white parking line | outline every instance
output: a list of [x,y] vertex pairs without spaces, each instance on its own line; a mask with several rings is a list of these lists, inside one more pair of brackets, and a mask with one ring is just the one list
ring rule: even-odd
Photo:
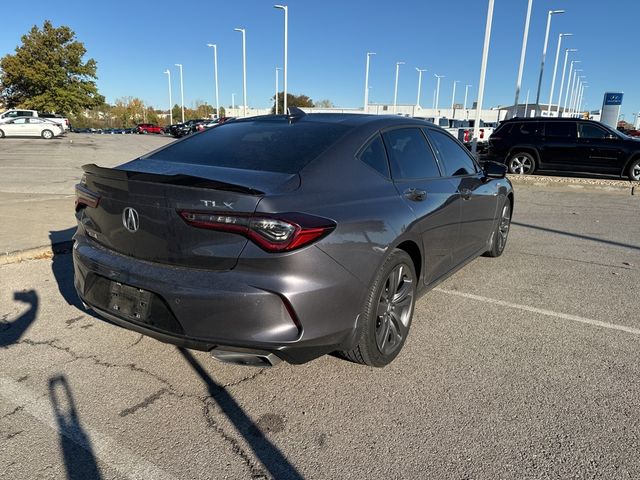
[[122,446],[106,435],[85,425],[81,428],[84,433],[72,427],[59,429],[50,401],[17,382],[0,376],[0,397],[12,404],[23,407],[21,411],[28,413],[38,421],[63,435],[84,449],[91,448],[95,457],[127,478],[144,480],[149,479],[176,480],[176,478],[133,452]]
[[526,305],[517,304],[491,298],[472,294],[458,291],[440,288],[435,288],[434,291],[450,295],[457,296],[495,305],[517,309],[530,312],[572,321],[609,329],[622,331],[640,336],[640,329],[601,321],[539,308]]

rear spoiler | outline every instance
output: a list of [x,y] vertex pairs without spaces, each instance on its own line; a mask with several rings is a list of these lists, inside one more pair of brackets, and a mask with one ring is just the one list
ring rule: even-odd
[[258,196],[265,194],[258,190],[240,185],[228,183],[190,175],[182,174],[166,175],[160,174],[131,171],[100,167],[94,164],[87,164],[82,166],[83,171],[87,174],[94,175],[99,177],[120,180],[172,185],[199,188],[221,190]]

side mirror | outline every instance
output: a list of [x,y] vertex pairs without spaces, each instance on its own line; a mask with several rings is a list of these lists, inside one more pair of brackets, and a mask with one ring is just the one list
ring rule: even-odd
[[486,161],[484,167],[484,173],[487,178],[495,178],[500,179],[505,178],[508,169],[506,165],[504,164],[492,161]]

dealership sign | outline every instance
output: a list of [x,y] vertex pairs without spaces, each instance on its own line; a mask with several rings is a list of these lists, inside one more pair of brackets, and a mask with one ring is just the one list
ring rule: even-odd
[[615,92],[606,92],[604,95],[600,121],[616,129],[623,97],[623,93]]

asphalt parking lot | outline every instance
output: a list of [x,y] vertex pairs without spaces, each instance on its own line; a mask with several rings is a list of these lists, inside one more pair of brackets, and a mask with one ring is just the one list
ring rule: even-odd
[[[407,344],[398,359],[385,369],[372,369],[327,356],[301,366],[282,364],[267,370],[221,364],[202,352],[183,351],[109,324],[84,311],[74,292],[70,254],[0,266],[0,477],[13,479],[50,478],[154,479],[217,478],[450,478],[454,479],[535,478],[640,478],[640,307],[638,301],[640,278],[640,197],[625,190],[531,183],[517,184],[512,231],[504,255],[497,259],[479,258],[419,300]],[[8,170],[15,180],[1,178],[0,196],[33,189],[34,198],[69,194],[79,163],[64,153],[69,148],[59,150],[60,173],[27,164],[37,182],[19,187],[19,160]],[[97,140],[95,161],[107,166],[126,160]],[[159,137],[128,138],[139,150],[153,148]],[[61,218],[51,221],[47,238],[67,228]],[[123,156],[134,157],[133,147],[118,144]],[[7,161],[0,152],[0,168]]]

